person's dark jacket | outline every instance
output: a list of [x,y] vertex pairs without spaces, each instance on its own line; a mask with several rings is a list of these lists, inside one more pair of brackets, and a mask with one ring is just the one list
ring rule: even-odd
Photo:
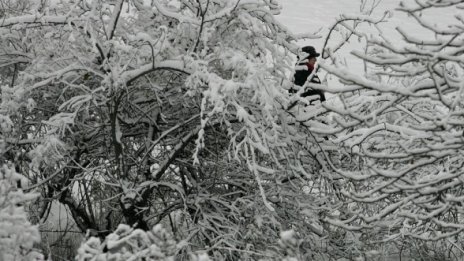
[[[307,59],[304,59],[297,64],[294,76],[294,84],[299,86],[303,86],[314,69],[312,66],[307,63]],[[301,97],[305,97],[314,95],[318,95],[320,98],[321,102],[326,100],[323,91],[308,88],[304,90],[304,91],[301,95]],[[311,83],[321,84],[321,82],[319,78],[315,73],[310,80]],[[292,88],[291,90],[290,88],[290,93],[295,93],[298,91]]]

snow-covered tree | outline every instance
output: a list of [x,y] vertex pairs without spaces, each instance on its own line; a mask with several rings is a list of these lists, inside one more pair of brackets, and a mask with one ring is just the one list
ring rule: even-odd
[[[289,95],[294,58],[298,51],[294,41],[299,39],[273,18],[281,8],[275,0],[112,0],[90,1],[81,0],[35,1],[3,0],[10,7],[2,10],[0,24],[0,64],[1,72],[0,135],[8,147],[2,160],[11,164],[33,183],[28,189],[40,189],[43,197],[38,202],[38,216],[44,220],[53,199],[65,205],[80,230],[97,236],[103,241],[127,235],[148,236],[151,226],[162,224],[179,244],[175,246],[177,253],[186,255],[200,250],[217,260],[289,258],[310,259],[349,257],[372,254],[366,246],[367,240],[384,240],[405,237],[427,240],[455,237],[462,231],[461,181],[462,149],[462,17],[457,14],[455,24],[436,26],[427,19],[427,14],[446,8],[463,9],[463,2],[454,0],[408,2],[400,8],[433,34],[431,38],[421,40],[399,27],[404,43],[391,42],[380,33],[365,34],[365,22],[377,30],[387,17],[345,16],[332,27],[320,66],[321,71],[341,80],[341,84],[328,86],[307,84],[334,93],[332,101],[309,106],[298,94]],[[365,44],[365,50],[352,52],[365,66],[365,72],[350,72],[336,55],[353,36]],[[331,37],[338,32],[342,37]]]
[[260,257],[273,247],[278,247],[279,231],[295,228],[311,247],[322,235],[318,218],[308,210],[306,218],[300,212],[318,203],[317,197],[303,192],[320,167],[312,154],[317,148],[313,140],[320,138],[297,126],[286,109],[291,99],[286,89],[293,66],[292,61],[298,48],[290,41],[297,39],[273,18],[282,7],[274,0],[231,1],[227,0],[173,1],[112,0],[98,1],[10,1],[13,8],[4,10],[0,24],[0,65],[3,69],[0,111],[1,134],[9,147],[6,160],[14,162],[17,168],[33,182],[32,187],[41,189],[44,200],[39,202],[39,217],[45,219],[53,199],[67,206],[78,228],[84,231],[90,230],[102,238],[114,231],[120,222],[147,231],[155,224],[162,223],[171,229],[176,239],[187,239],[186,248],[206,250],[215,258],[235,259],[239,256]]
[[[336,103],[322,105],[326,110],[333,112],[332,133],[336,138],[332,139],[341,159],[326,158],[333,171],[332,178],[337,181],[341,205],[326,215],[324,222],[348,231],[357,231],[364,236],[370,234],[372,241],[382,242],[390,240],[417,240],[431,242],[445,240],[451,250],[447,254],[456,253],[462,255],[463,209],[463,139],[464,37],[464,19],[463,14],[464,0],[426,1],[404,1],[397,10],[408,15],[403,24],[416,24],[413,30],[400,26],[395,29],[402,39],[386,37],[381,25],[369,17],[344,17],[337,25],[338,32],[355,37],[358,42],[364,44],[365,49],[352,51],[352,55],[365,64],[366,74],[348,69],[337,54],[332,52],[338,45],[329,43],[325,51],[328,59],[320,64],[322,69],[340,80],[341,84],[321,87],[338,95]],[[360,23],[370,23],[371,27],[354,28],[348,20],[354,20]],[[443,17],[451,10],[456,13],[456,17]],[[437,23],[436,17],[441,17],[442,24]]]
[[39,260],[36,258],[41,258],[41,254],[34,249],[34,244],[39,242],[40,239],[38,227],[31,224],[28,219],[24,206],[36,196],[32,193],[24,193],[17,185],[24,181],[24,177],[18,174],[10,167],[3,165],[0,168],[0,260],[10,260],[14,261],[27,260]]

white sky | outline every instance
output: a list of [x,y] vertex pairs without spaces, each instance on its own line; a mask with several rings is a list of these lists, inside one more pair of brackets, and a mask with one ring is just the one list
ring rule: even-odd
[[[280,2],[283,7],[282,13],[278,17],[279,20],[292,31],[297,34],[300,33],[315,32],[322,28],[322,35],[325,36],[328,31],[326,28],[332,25],[341,14],[360,14],[360,0],[281,0]],[[386,10],[394,9],[401,0],[383,0],[377,9],[376,15],[381,14]],[[319,51],[323,44],[323,39],[318,39],[304,42],[315,46]]]
[[[315,32],[322,28],[322,35],[324,38],[327,34],[327,28],[334,23],[341,14],[359,14],[361,0],[279,0],[283,8],[282,13],[278,17],[279,21],[295,33],[302,33]],[[390,37],[400,37],[395,32],[394,28],[400,26],[407,30],[416,36],[420,36],[426,32],[419,27],[412,20],[407,18],[405,14],[394,10],[402,2],[408,5],[414,3],[414,0],[381,0],[380,4],[375,10],[374,17],[378,17],[388,10],[392,12],[392,16],[387,24],[382,25],[387,28],[386,32],[393,35]],[[428,16],[439,25],[444,25],[451,21],[455,21],[456,10],[442,9],[437,9],[432,13],[427,13]],[[323,44],[323,39],[318,39],[302,42],[301,45],[308,44],[315,46],[320,51]],[[367,0],[371,3],[375,0]]]

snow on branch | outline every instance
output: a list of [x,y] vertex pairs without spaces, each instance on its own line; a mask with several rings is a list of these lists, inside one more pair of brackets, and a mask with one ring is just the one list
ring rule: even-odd
[[[160,225],[156,225],[149,231],[145,231],[138,229],[133,229],[126,225],[119,225],[115,231],[106,237],[105,242],[100,242],[99,238],[93,237],[89,238],[79,249],[76,259],[80,261],[105,260],[116,260],[120,261],[143,260],[147,259],[152,260],[161,260],[168,261],[175,260],[176,255],[180,247],[183,247],[183,242],[177,243],[173,238],[171,234]],[[198,260],[207,261],[211,259],[204,253],[195,254],[191,253],[192,260]]]
[[[455,199],[463,197],[461,188],[463,175],[461,169],[464,157],[463,146],[464,106],[462,102],[464,81],[462,37],[464,30],[458,19],[438,27],[431,14],[438,14],[445,8],[456,11],[463,1],[445,1],[412,1],[407,5],[403,4],[399,9],[411,15],[410,19],[424,29],[435,33],[435,37],[421,36],[402,27],[396,28],[402,37],[401,41],[391,41],[382,38],[382,25],[374,27],[381,34],[370,35],[358,27],[346,24],[339,24],[361,40],[362,47],[351,52],[353,58],[364,65],[364,72],[349,70],[341,57],[334,53],[328,55],[327,60],[319,62],[321,69],[340,82],[334,85],[311,85],[311,87],[335,93],[334,102],[321,105],[332,115],[330,127],[335,136],[329,139],[340,151],[330,154],[330,167],[347,182],[340,188],[340,198],[349,204],[331,212],[325,220],[328,224],[351,231],[365,231],[388,228],[393,237],[383,235],[385,240],[403,236],[424,240],[441,240],[447,237],[461,234],[463,206]],[[351,18],[361,24],[366,22],[363,16]],[[345,32],[339,32],[343,38]]]
[[69,16],[64,15],[58,16],[43,15],[39,14],[34,14],[36,15],[27,15],[16,17],[7,18],[0,21],[0,27],[6,27],[15,25],[26,24],[40,24],[45,25],[50,24],[54,25],[55,24],[65,24],[69,22]]
[[17,173],[10,166],[2,165],[0,168],[0,259],[5,260],[35,260],[42,257],[41,253],[34,249],[34,244],[40,242],[40,237],[38,227],[30,223],[28,219],[27,214],[24,207],[28,202],[37,197],[36,193],[23,193],[21,189],[16,184],[25,184],[25,178]]

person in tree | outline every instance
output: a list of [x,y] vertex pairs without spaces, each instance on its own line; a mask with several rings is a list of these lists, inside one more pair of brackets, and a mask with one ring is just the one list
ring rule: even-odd
[[[316,61],[320,54],[316,52],[315,48],[312,46],[306,46],[301,49],[302,51],[302,55],[297,57],[298,60],[295,68],[295,72],[293,80],[294,84],[303,87],[308,79],[309,76],[313,73]],[[318,95],[321,102],[326,101],[323,91],[319,90],[315,90],[307,87],[301,95],[301,97],[305,97]],[[314,73],[309,80],[312,83],[321,84],[319,77]],[[289,91],[291,93],[295,93],[298,91],[292,87]]]

